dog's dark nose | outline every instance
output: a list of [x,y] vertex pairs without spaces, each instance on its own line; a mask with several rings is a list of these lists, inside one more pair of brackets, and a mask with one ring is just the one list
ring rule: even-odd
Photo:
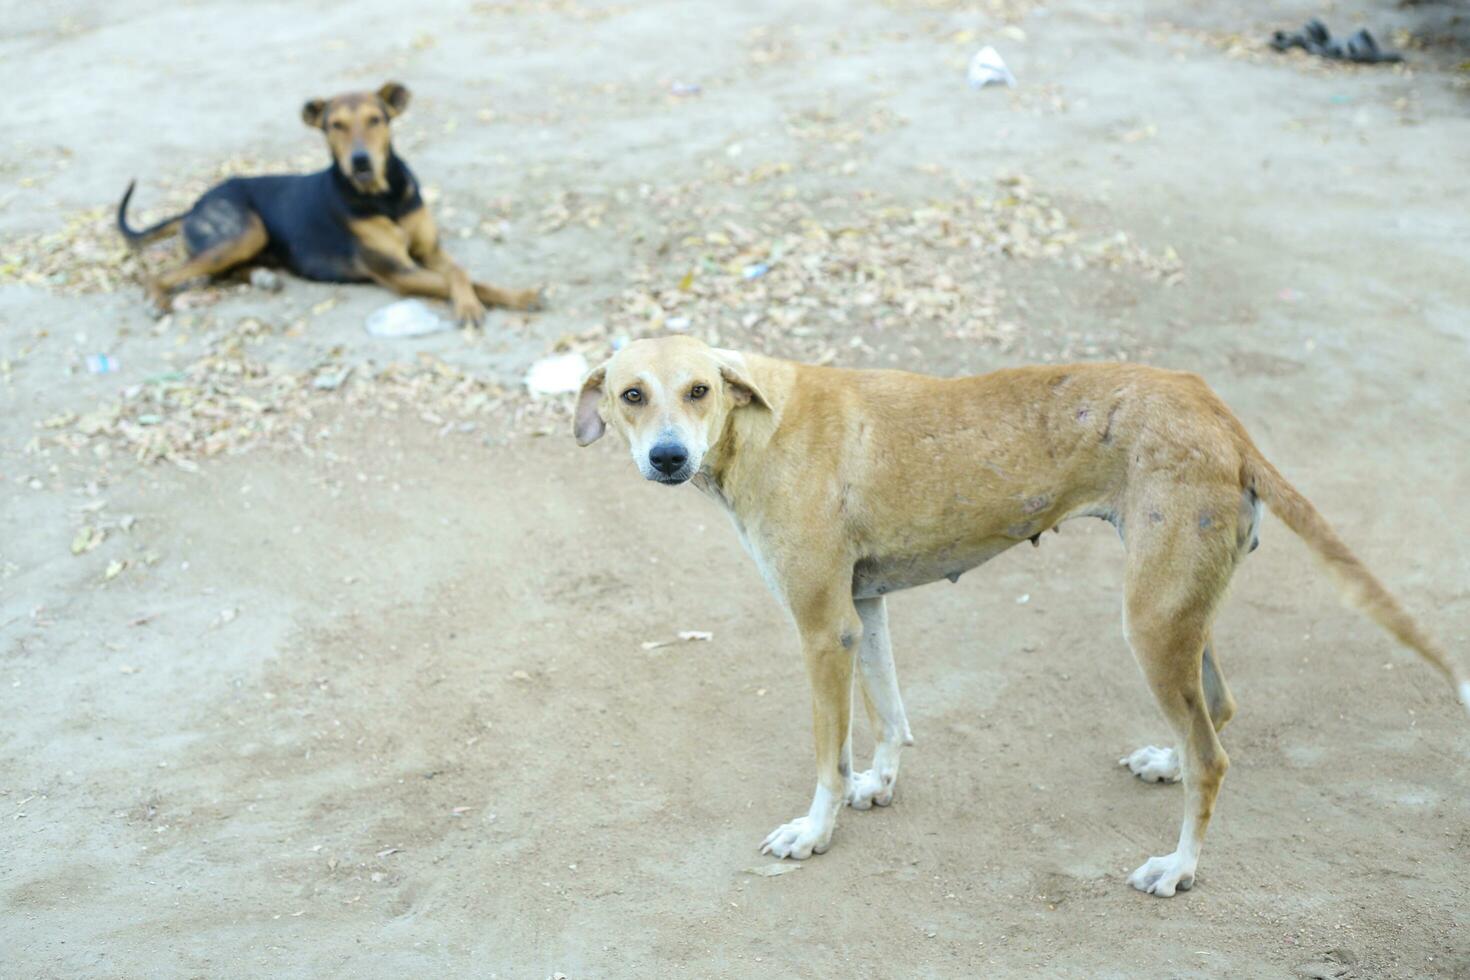
[[369,155],[363,151],[356,151],[351,155],[350,164],[352,170],[354,174],[363,174],[371,171],[371,160]]
[[660,443],[650,450],[649,459],[652,466],[665,475],[673,475],[685,465],[688,459],[687,453],[683,446],[675,443]]

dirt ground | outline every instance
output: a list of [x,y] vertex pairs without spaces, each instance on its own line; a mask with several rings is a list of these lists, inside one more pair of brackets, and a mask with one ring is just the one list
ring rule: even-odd
[[[1470,726],[1438,677],[1340,605],[1297,541],[1270,519],[1214,634],[1241,709],[1224,740],[1233,761],[1194,890],[1165,902],[1127,888],[1126,872],[1174,844],[1182,790],[1136,782],[1116,759],[1164,733],[1118,629],[1121,553],[1111,528],[1079,521],[960,580],[895,596],[890,606],[901,683],[916,736],[892,808],[842,815],[832,851],[774,878],[756,848],[767,831],[805,808],[812,782],[807,691],[792,632],[722,516],[695,492],[645,485],[613,440],[577,450],[560,401],[529,402],[519,385],[529,363],[557,348],[603,357],[619,339],[673,328],[776,354],[958,374],[1036,359],[1124,357],[1201,371],[1236,409],[1264,449],[1449,647],[1470,653],[1470,461],[1464,427],[1470,403],[1470,104],[1464,4],[1116,2],[506,2],[415,9],[380,0],[345,5],[135,2],[4,5],[0,79],[7,106],[0,184],[0,973],[7,977],[1470,976]],[[155,324],[102,214],[136,175],[139,217],[162,215],[221,171],[319,163],[319,139],[298,121],[304,99],[391,78],[415,89],[395,138],[433,194],[452,252],[493,282],[548,285],[544,314],[493,314],[482,334],[381,341],[361,328],[384,292],[290,281],[279,295],[230,284],[199,291]],[[1264,51],[1260,39],[1315,14],[1409,48],[1409,68],[1335,68]],[[1021,81],[1015,90],[967,88],[964,65],[982,44],[998,47]],[[684,629],[711,631],[711,641],[643,649]],[[83,358],[101,352],[119,369],[93,375]]]

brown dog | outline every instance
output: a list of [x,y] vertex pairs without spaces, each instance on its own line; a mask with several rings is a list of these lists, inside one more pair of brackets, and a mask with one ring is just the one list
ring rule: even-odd
[[206,192],[190,210],[139,231],[128,227],[125,213],[135,186],[130,185],[117,209],[118,228],[133,248],[182,230],[189,259],[145,284],[155,312],[166,312],[171,292],[184,283],[252,263],[281,266],[306,279],[331,282],[376,282],[401,294],[449,299],[457,318],[468,326],[482,323],[487,305],[526,310],[540,307],[539,290],[510,290],[475,282],[442,249],[434,222],[422,199],[416,178],[391,146],[390,121],[405,111],[411,95],[405,86],[390,82],[375,92],[350,93],[305,103],[302,120],[325,133],[333,164],[318,173],[230,179]]
[[[624,433],[644,478],[673,486],[690,481],[726,508],[752,557],[798,627],[813,694],[818,783],[809,812],[769,834],[762,850],[798,859],[826,850],[843,800],[859,810],[892,801],[902,746],[911,742],[889,643],[883,594],[958,575],[1072,517],[1093,516],[1114,523],[1127,549],[1124,632],[1182,749],[1187,811],[1175,852],[1149,859],[1128,878],[1134,888],[1165,897],[1192,886],[1205,831],[1229,761],[1217,736],[1235,709],[1210,642],[1213,617],[1236,565],[1255,547],[1263,503],[1310,546],[1353,604],[1444,673],[1470,708],[1470,682],[1353,555],[1313,506],[1266,461],[1226,405],[1197,376],[1122,363],[1010,369],[976,377],[941,379],[901,372],[820,368],[716,349],[688,337],[633,342],[587,376],[573,425],[579,444],[591,444],[610,425]],[[854,666],[878,745],[871,769],[855,775],[851,770],[850,719]],[[1144,778],[1178,778],[1175,752],[1150,748],[1122,761]]]

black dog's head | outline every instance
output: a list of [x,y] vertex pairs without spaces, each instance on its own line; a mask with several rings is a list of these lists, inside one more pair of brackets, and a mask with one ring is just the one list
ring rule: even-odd
[[375,92],[346,93],[327,99],[314,99],[304,104],[302,116],[306,124],[324,132],[336,165],[344,176],[361,192],[371,194],[384,193],[388,188],[387,163],[391,153],[390,121],[405,111],[410,99],[410,91],[399,83],[389,82]]

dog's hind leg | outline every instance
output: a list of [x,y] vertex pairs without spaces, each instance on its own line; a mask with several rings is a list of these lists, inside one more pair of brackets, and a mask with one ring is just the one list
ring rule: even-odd
[[[216,275],[253,258],[266,248],[269,238],[265,225],[255,212],[244,211],[229,236],[212,242],[178,266],[163,272],[145,283],[145,289],[156,314],[160,315],[168,310],[170,293],[180,285],[195,279]],[[191,215],[185,219],[185,233],[190,231]]]
[[[1202,682],[1207,707],[1216,731],[1220,732],[1234,715],[1236,704],[1216,661],[1213,639],[1207,636],[1202,655]],[[1145,745],[1119,760],[1120,765],[1127,768],[1145,782],[1171,783],[1180,780],[1180,764],[1178,751],[1172,747]]]
[[855,600],[855,606],[863,626],[857,661],[859,683],[875,741],[872,768],[854,775],[847,789],[847,801],[854,809],[865,810],[874,805],[888,806],[892,801],[899,770],[900,755],[903,747],[913,742],[897,681],[889,634],[885,600],[881,597]]
[[1202,658],[1202,682],[1207,706],[1212,722],[1217,733],[1223,730],[1235,713],[1237,705],[1226,684],[1225,680],[1217,662],[1212,639],[1207,639]]
[[[1206,632],[1201,657],[1201,676],[1208,711],[1216,732],[1221,731],[1234,715],[1236,706],[1218,664],[1212,635]],[[1175,748],[1146,745],[1120,759],[1118,763],[1146,782],[1165,783],[1177,782],[1181,777],[1180,755]],[[1235,547],[1237,562],[1253,551],[1258,544],[1261,504],[1255,493],[1246,491],[1239,499]],[[1222,510],[1211,513],[1201,512],[1194,521],[1200,536],[1213,536],[1221,526],[1215,522]],[[1157,524],[1151,519],[1156,515],[1162,517],[1162,511],[1149,508],[1150,521],[1135,533],[1148,534]],[[1217,541],[1214,548],[1219,549],[1223,546]]]
[[1181,772],[1185,786],[1186,810],[1175,852],[1151,858],[1129,876],[1129,883],[1140,890],[1165,897],[1192,887],[1202,843],[1229,760],[1219,741],[1203,675],[1203,655],[1215,606],[1227,585],[1235,561],[1229,544],[1210,534],[1160,528],[1157,543],[1144,543],[1130,558],[1125,605],[1127,638],[1161,709],[1182,746]]

